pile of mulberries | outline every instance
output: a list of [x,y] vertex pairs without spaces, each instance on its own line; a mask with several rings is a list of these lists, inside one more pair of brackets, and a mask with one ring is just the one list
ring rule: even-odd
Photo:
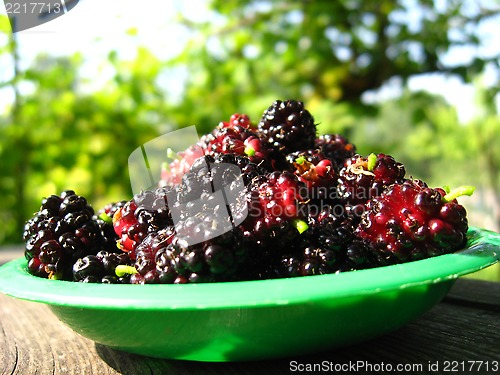
[[317,134],[316,121],[301,101],[277,100],[265,111],[257,124],[252,123],[248,115],[237,113],[217,125],[212,132],[201,137],[200,141],[171,159],[170,151],[156,189],[142,191],[127,200],[109,204],[95,213],[85,198],[71,191],[45,198],[39,210],[26,224],[24,234],[29,273],[40,277],[90,283],[173,284],[253,280],[317,275],[353,271],[413,261],[456,251],[466,246],[468,225],[465,209],[455,199],[460,196],[473,194],[473,187],[466,186],[451,191],[447,188],[431,188],[423,181],[407,177],[404,164],[385,154],[360,155],[353,144],[340,134]]

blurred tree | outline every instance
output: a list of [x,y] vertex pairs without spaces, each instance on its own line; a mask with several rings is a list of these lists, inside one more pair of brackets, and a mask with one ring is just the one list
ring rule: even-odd
[[[32,66],[23,71],[17,68],[10,78],[3,83],[4,90],[11,89],[14,93],[12,105],[6,113],[0,113],[0,190],[3,202],[0,208],[0,218],[3,224],[0,233],[0,242],[20,242],[24,223],[39,206],[42,197],[69,189],[87,197],[96,209],[112,200],[129,199],[131,195],[127,164],[128,157],[133,150],[158,135],[162,129],[158,124],[165,123],[166,114],[162,111],[165,94],[157,85],[157,77],[161,73],[162,63],[148,51],[140,48],[134,61],[118,61],[114,52],[110,54],[108,63],[115,71],[113,79],[93,92],[86,92],[80,70],[83,58],[79,55],[61,58],[40,55]],[[14,67],[18,67],[15,37],[10,33],[9,45],[2,51],[10,57]]]
[[467,124],[465,136],[469,147],[464,154],[466,158],[470,157],[477,162],[474,169],[480,176],[478,183],[487,188],[491,191],[492,202],[488,202],[488,206],[492,207],[496,222],[496,230],[500,232],[500,147],[500,115],[494,99],[499,93],[500,85],[495,87],[487,88],[479,86],[477,92],[477,101],[479,106],[482,110],[477,117]]
[[[189,72],[185,98],[189,101],[202,97],[210,103],[217,101],[227,107],[238,108],[249,96],[259,101],[259,108],[270,99],[293,97],[312,102],[316,100],[348,101],[352,104],[360,104],[363,92],[379,88],[392,77],[399,77],[403,81],[416,74],[436,72],[454,74],[470,82],[488,63],[497,61],[498,56],[475,57],[471,52],[469,58],[453,65],[446,62],[445,53],[458,48],[467,48],[471,51],[482,43],[477,34],[477,25],[486,20],[500,15],[499,5],[489,1],[457,1],[435,2],[430,0],[330,1],[305,1],[299,0],[273,1],[249,0],[244,2],[233,0],[212,0],[209,20],[205,22],[194,22],[185,16],[180,16],[184,24],[192,29],[194,37],[176,61],[185,64]],[[183,101],[182,106],[192,105]]]

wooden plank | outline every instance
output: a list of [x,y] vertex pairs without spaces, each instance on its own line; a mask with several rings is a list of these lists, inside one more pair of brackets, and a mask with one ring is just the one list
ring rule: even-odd
[[93,342],[81,337],[57,320],[48,307],[41,304],[17,300],[0,294],[0,340],[3,344],[0,353],[0,367],[3,374],[25,374],[37,372],[43,374],[111,374],[116,372],[108,371],[108,366],[102,366],[102,362],[95,352]]
[[465,279],[458,279],[453,287],[448,294],[445,299],[446,302],[456,304],[466,305],[471,304],[474,306],[482,305],[482,308],[488,309],[488,308],[494,311],[500,312],[500,282],[491,282],[479,280]]
[[449,360],[500,360],[500,321],[498,314],[494,312],[453,305],[446,303],[441,303],[412,323],[397,331],[375,340],[356,346],[355,351],[344,349],[336,353],[346,359],[357,360],[357,352],[364,353],[363,357],[372,361],[381,360],[388,361],[392,363],[426,363],[430,360]]
[[[358,362],[373,366],[382,364],[394,366],[405,364],[421,365],[423,370],[418,373],[439,374],[443,372],[444,361],[485,361],[500,360],[500,321],[498,313],[483,307],[491,301],[491,290],[496,291],[497,285],[477,283],[466,280],[458,282],[451,295],[470,301],[465,305],[445,302],[438,305],[411,324],[397,331],[371,341],[350,347],[304,357],[246,363],[205,363],[156,359],[125,353],[102,346],[76,334],[58,320],[44,304],[22,301],[0,294],[0,369],[2,374],[23,374],[37,372],[44,374],[142,374],[146,373],[193,374],[288,374],[293,364],[318,364],[347,365]],[[476,307],[473,300],[476,294],[485,300]],[[430,371],[429,366],[437,362],[441,371]],[[357,373],[369,373],[361,370]]]

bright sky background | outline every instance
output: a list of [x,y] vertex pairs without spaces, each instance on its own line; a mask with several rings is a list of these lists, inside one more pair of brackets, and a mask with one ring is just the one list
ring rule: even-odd
[[[45,52],[54,55],[70,55],[76,52],[81,52],[86,60],[82,74],[98,81],[106,79],[106,70],[102,68],[102,64],[110,50],[117,50],[122,58],[132,57],[138,45],[144,45],[161,59],[168,59],[181,51],[189,36],[188,32],[175,22],[175,15],[180,11],[192,20],[205,20],[209,14],[204,0],[190,0],[186,1],[172,0],[80,0],[79,4],[67,14],[43,25],[18,33],[18,38],[23,66],[29,65],[37,54]],[[409,87],[413,90],[424,89],[434,93],[443,95],[452,105],[456,106],[461,120],[466,121],[474,116],[474,90],[472,86],[463,84],[459,79],[436,74],[420,76],[409,80]],[[500,44],[497,39],[500,34],[500,23],[489,22],[480,31],[485,43],[481,50],[473,51],[469,49],[455,50],[446,57],[451,63],[469,59],[473,53],[492,55],[500,55]],[[394,97],[400,94],[400,86],[397,80],[393,80],[376,93],[369,93],[364,96],[365,101],[374,101]],[[497,70],[491,68],[484,77],[484,83],[489,86],[499,79]],[[181,90],[182,80],[172,78],[168,87]],[[10,100],[4,92],[0,97],[0,107]],[[127,30],[134,28],[138,31],[134,37],[127,36]],[[0,78],[7,71],[0,60]],[[0,13],[6,14],[4,4],[0,1]],[[500,98],[496,101],[500,107]]]

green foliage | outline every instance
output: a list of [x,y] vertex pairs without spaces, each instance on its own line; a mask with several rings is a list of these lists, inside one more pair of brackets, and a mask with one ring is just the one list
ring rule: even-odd
[[455,74],[469,81],[483,69],[485,64],[496,59],[485,58],[450,66],[443,59],[444,53],[455,47],[480,45],[473,26],[499,13],[491,4],[482,4],[478,12],[465,11],[467,3],[459,1],[445,2],[440,10],[436,9],[432,1],[422,0],[412,2],[391,0],[369,1],[267,1],[253,0],[244,2],[220,0],[213,0],[211,4],[212,18],[218,21],[196,23],[184,18],[184,23],[195,35],[176,61],[185,64],[191,73],[185,98],[189,100],[204,95],[213,95],[210,100],[231,104],[233,108],[256,97],[276,98],[299,97],[308,100],[348,101],[352,104],[359,104],[362,93],[378,88],[392,77],[400,77],[404,81],[412,75],[437,71]]
[[111,54],[109,65],[116,71],[113,79],[98,90],[87,94],[83,88],[85,84],[79,76],[81,57],[77,55],[69,58],[55,58],[41,55],[35,63],[18,78],[18,82],[28,83],[33,86],[33,92],[19,96],[11,111],[0,118],[0,152],[1,164],[0,193],[4,202],[0,210],[0,217],[5,224],[0,234],[0,242],[19,242],[23,224],[39,206],[42,197],[58,193],[66,189],[72,189],[87,197],[97,208],[113,200],[129,199],[131,195],[127,166],[128,155],[137,147],[160,134],[164,129],[159,124],[166,124],[167,118],[164,108],[165,94],[155,83],[163,64],[144,49],[139,49],[135,61],[117,61]]

